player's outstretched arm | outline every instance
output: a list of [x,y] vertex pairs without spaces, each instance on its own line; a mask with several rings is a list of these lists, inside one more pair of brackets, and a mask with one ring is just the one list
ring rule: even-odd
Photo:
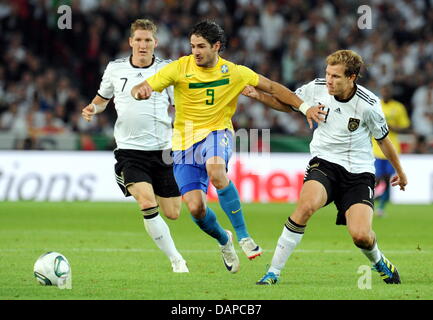
[[131,91],[131,95],[137,100],[145,100],[149,99],[153,91],[152,87],[149,84],[146,80],[141,83],[133,87]]
[[397,153],[389,138],[385,137],[384,139],[377,141],[379,146],[383,153],[390,162],[396,171],[396,175],[391,178],[391,186],[400,186],[400,190],[404,191],[407,184],[408,183],[406,175],[403,170]]
[[323,109],[324,105],[311,106],[306,103],[290,90],[284,86],[261,75],[259,75],[259,84],[255,87],[271,95],[284,105],[288,105],[293,107],[297,109],[305,115],[309,124],[310,129],[314,128],[313,127],[313,121],[317,123],[322,122],[327,113]]
[[249,86],[246,86],[242,92],[242,94],[248,97],[252,98],[261,102],[267,106],[268,106],[276,110],[284,112],[288,112],[292,111],[291,107],[288,105],[282,103],[277,99],[261,90],[248,85]]
[[97,95],[98,96],[95,96],[91,103],[82,109],[82,117],[86,120],[90,122],[95,114],[96,114],[100,113],[104,111],[109,101],[109,100],[103,98]]

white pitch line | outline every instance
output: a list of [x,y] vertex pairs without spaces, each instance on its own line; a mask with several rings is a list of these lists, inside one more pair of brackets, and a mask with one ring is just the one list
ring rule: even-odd
[[[159,252],[159,249],[133,248],[64,248],[63,251],[90,252]],[[293,252],[296,253],[313,253],[338,254],[342,254],[355,253],[359,251],[355,250],[322,250],[302,249],[298,249]],[[433,251],[429,250],[417,250],[387,250],[383,253],[390,254],[429,254],[433,253]],[[0,252],[13,252],[36,251],[49,251],[54,249],[52,248],[3,248],[5,249],[0,248]],[[191,249],[184,249],[180,251],[183,253],[219,253],[219,250]],[[275,250],[265,249],[264,248],[264,252],[272,252]]]

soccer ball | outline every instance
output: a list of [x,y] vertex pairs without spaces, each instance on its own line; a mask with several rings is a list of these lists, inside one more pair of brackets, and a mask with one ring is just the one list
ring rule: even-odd
[[34,275],[36,279],[41,285],[50,286],[56,286],[62,289],[66,288],[70,290],[72,283],[72,277],[70,264],[65,256],[57,252],[47,252],[39,257],[36,261],[34,265]]

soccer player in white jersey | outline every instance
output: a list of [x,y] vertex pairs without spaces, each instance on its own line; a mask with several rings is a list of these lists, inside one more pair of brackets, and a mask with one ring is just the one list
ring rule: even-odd
[[[326,114],[314,132],[310,148],[312,158],[307,168],[300,198],[294,211],[286,222],[274,253],[271,265],[267,272],[256,284],[268,285],[277,283],[281,272],[288,258],[302,239],[307,223],[314,212],[332,202],[336,205],[338,211],[336,225],[346,225],[355,245],[360,248],[386,283],[400,283],[399,275],[395,266],[386,259],[378,247],[375,233],[372,229],[373,205],[373,193],[375,181],[375,171],[371,140],[371,135],[375,138],[384,154],[396,170],[396,174],[391,180],[392,186],[399,186],[401,190],[405,190],[407,179],[395,150],[387,135],[389,131],[380,104],[380,99],[368,90],[356,83],[363,61],[358,54],[350,50],[339,50],[327,57],[326,79],[317,79],[299,88],[295,93],[310,105],[322,104]],[[279,104],[278,100],[248,87],[244,93],[267,104]],[[283,98],[280,102],[287,103]]]
[[114,97],[114,103],[118,115],[114,130],[114,134],[117,146],[114,153],[116,159],[115,172],[117,183],[125,195],[134,197],[143,213],[145,229],[158,247],[164,252],[171,261],[173,272],[189,272],[185,261],[176,248],[168,226],[164,220],[159,214],[159,206],[167,218],[175,220],[180,216],[181,198],[173,173],[172,164],[163,159],[170,156],[172,127],[168,109],[169,105],[173,103],[173,88],[168,88],[160,93],[155,91],[149,100],[143,101],[136,101],[130,94],[131,88],[156,72],[170,62],[154,57],[154,50],[158,43],[156,36],[157,28],[152,21],[145,19],[139,19],[131,24],[131,31],[129,42],[132,49],[132,56],[110,62],[106,68],[97,94],[89,105],[82,110],[82,115],[86,120],[90,121],[94,115],[104,111],[109,101]]

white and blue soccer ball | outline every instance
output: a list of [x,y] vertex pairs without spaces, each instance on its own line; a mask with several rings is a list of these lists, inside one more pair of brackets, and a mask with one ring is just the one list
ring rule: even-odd
[[71,267],[69,262],[65,256],[60,253],[56,252],[47,252],[39,257],[36,261],[34,265],[34,275],[36,279],[41,285],[50,286],[56,286],[62,289],[66,288],[71,290],[72,284],[72,276]]

